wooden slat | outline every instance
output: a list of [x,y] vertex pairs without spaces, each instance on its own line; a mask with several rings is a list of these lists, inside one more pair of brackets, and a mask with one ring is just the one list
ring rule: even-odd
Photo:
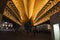
[[41,19],[36,23],[33,25],[35,26],[40,24],[51,19],[49,18],[56,13],[60,11],[60,7],[56,8],[59,10],[55,10],[51,12],[53,13],[50,13]]
[[45,14],[46,14],[46,12],[59,2],[59,0],[55,0],[42,12],[44,13],[41,13],[35,21],[35,22]]
[[20,18],[15,11],[11,5],[9,3],[11,2],[8,2],[7,5],[14,13],[19,20],[20,20]]
[[4,10],[4,14],[3,15],[7,17],[16,23],[20,25],[22,24],[20,23],[19,23],[18,19],[17,21],[15,17],[14,19],[14,15],[13,17],[7,10]]
[[38,13],[44,6],[49,0],[35,0],[34,11],[33,10],[32,20],[34,21]]
[[23,0],[12,0],[15,5],[17,8],[20,14],[22,22],[23,21],[24,22],[28,19],[25,11]]

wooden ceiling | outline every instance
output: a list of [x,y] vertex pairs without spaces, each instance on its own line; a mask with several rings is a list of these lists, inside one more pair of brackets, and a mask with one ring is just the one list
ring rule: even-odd
[[18,24],[21,25],[25,22],[29,20],[31,20],[32,21],[34,26],[35,26],[44,22],[50,20],[50,16],[54,15],[56,12],[60,11],[60,5],[59,7],[60,3],[60,0],[10,0],[12,1],[8,1],[7,5],[4,11],[4,14],[3,15],[7,17]]

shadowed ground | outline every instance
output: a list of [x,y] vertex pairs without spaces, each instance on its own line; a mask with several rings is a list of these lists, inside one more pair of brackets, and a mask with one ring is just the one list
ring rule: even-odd
[[44,32],[36,33],[36,35],[34,35],[31,31],[30,33],[22,32],[0,32],[0,40],[51,40],[51,34],[49,33]]

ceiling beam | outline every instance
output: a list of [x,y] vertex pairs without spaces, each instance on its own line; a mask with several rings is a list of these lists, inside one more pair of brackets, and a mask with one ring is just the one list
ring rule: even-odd
[[44,14],[47,14],[45,13],[49,10],[59,2],[59,0],[55,0],[53,1],[47,2],[51,4],[47,4],[45,7],[47,8],[41,10],[43,10],[40,14],[39,12],[40,15],[36,18],[35,22],[39,20]]
[[28,7],[28,3],[29,5],[28,1],[30,0],[23,0],[23,2],[25,10],[27,16],[29,16],[28,10],[29,12]]
[[[60,6],[55,8],[57,8],[48,13],[48,15],[44,16],[42,19],[39,20],[38,22],[36,22],[34,25],[35,26],[51,19],[50,18],[53,15],[60,11]],[[59,4],[60,5],[60,4]]]
[[49,0],[35,0],[34,11],[33,9],[32,20],[34,21],[36,17],[39,12],[40,10],[41,12],[41,10],[46,4]]
[[28,20],[25,10],[23,0],[12,0],[19,12],[21,17],[22,23],[23,23],[27,20]]
[[31,18],[33,13],[35,2],[37,0],[29,0],[29,20]]
[[3,15],[7,17],[16,23],[20,25],[22,24],[17,20],[16,21],[16,17],[15,19],[7,10],[4,10],[4,14]]
[[[20,20],[20,17],[19,17],[20,15],[17,15],[16,11],[14,10],[15,8],[13,7],[14,4],[12,4],[12,1],[10,1],[7,3],[7,6],[11,9],[11,11],[13,11],[15,16],[16,15],[17,18]],[[7,9],[7,10],[9,10]],[[19,12],[17,11],[17,12]],[[17,10],[17,9],[16,9]]]

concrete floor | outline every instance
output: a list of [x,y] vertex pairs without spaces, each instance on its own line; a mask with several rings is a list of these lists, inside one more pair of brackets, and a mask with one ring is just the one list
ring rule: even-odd
[[39,33],[34,36],[34,34],[30,32],[31,33],[21,32],[0,32],[0,40],[51,40],[51,34],[50,33],[42,32]]

